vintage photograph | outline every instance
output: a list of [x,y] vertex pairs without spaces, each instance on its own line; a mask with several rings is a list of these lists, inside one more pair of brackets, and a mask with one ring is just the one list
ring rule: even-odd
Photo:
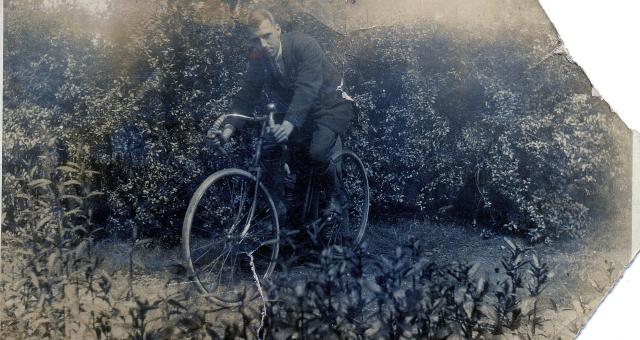
[[3,55],[1,276],[0,338],[13,339],[574,339],[631,258],[631,166],[632,134],[569,55],[562,40],[537,0],[205,0],[4,0]]

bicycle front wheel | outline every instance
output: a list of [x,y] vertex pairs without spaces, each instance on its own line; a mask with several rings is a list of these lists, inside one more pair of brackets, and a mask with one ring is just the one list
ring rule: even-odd
[[261,183],[256,183],[256,178],[248,172],[240,169],[224,169],[213,174],[203,181],[192,197],[183,222],[182,238],[184,255],[190,277],[198,289],[223,305],[230,306],[238,305],[244,300],[253,299],[259,294],[260,280],[266,279],[274,269],[279,247],[279,226],[277,212],[271,196]]

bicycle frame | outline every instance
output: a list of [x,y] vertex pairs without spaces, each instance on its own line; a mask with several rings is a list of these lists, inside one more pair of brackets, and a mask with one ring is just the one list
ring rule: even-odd
[[[247,221],[241,233],[241,238],[244,238],[248,232],[250,227],[250,222],[254,216],[257,203],[257,199],[260,183],[262,173],[262,169],[260,165],[260,161],[262,154],[262,148],[265,136],[267,132],[267,128],[274,126],[274,118],[275,112],[270,112],[268,117],[253,117],[240,114],[226,114],[218,118],[214,126],[219,125],[227,118],[233,117],[245,120],[251,122],[261,122],[261,131],[258,139],[256,149],[248,172],[253,172],[256,179],[254,188],[253,189],[253,199],[249,213],[246,220]],[[230,231],[231,233],[234,229],[233,227]]]
[[[225,306],[237,306],[246,296],[246,287],[260,281],[252,256],[255,251],[259,251],[264,265],[259,270],[264,279],[274,270],[282,237],[288,238],[301,232],[311,231],[312,241],[355,247],[361,240],[367,224],[369,192],[366,170],[358,157],[350,151],[343,150],[333,155],[330,162],[342,162],[345,158],[352,165],[354,178],[351,182],[356,204],[355,216],[357,223],[350,225],[350,215],[346,216],[348,225],[342,224],[343,218],[320,220],[316,218],[308,225],[296,226],[281,234],[279,219],[282,213],[281,202],[277,206],[262,178],[269,179],[268,172],[272,167],[274,171],[284,170],[275,153],[273,166],[265,163],[271,152],[266,149],[271,142],[270,130],[275,127],[274,116],[276,112],[263,116],[252,116],[237,114],[227,114],[218,118],[207,135],[220,136],[220,128],[226,118],[233,118],[245,122],[260,123],[260,132],[253,144],[252,156],[244,170],[234,167],[219,170],[207,177],[198,187],[192,196],[183,221],[182,242],[188,273],[200,291],[211,296],[213,300]],[[312,198],[316,189],[311,171],[306,186],[305,207],[316,206],[318,199]],[[283,183],[296,197],[285,197],[285,204],[297,198],[298,188],[302,189],[302,182],[297,179],[295,187]],[[242,269],[241,263],[236,261],[243,253],[249,257],[251,273]],[[220,280],[226,273],[232,273],[224,282]],[[255,196],[249,201],[248,196],[253,192]],[[271,106],[268,111],[276,111]],[[213,195],[204,198],[206,193]],[[296,143],[294,153],[298,152]],[[314,214],[318,215],[317,207]]]
[[[279,113],[274,111],[270,111],[268,116],[249,116],[235,113],[223,115],[216,120],[213,126],[219,129],[223,121],[227,118],[236,118],[250,122],[261,123],[261,128],[255,151],[250,165],[249,172],[254,174],[256,181],[255,187],[253,188],[254,194],[253,199],[246,224],[242,230],[241,237],[245,236],[249,229],[249,221],[251,221],[255,213],[256,201],[262,174],[262,168],[260,164],[262,153],[262,149],[266,135],[268,132],[268,127],[272,127],[276,124],[274,116]],[[314,183],[311,169],[305,191],[303,209],[303,214],[309,213],[314,209],[313,205],[317,205],[318,201],[314,201]],[[338,137],[338,148],[342,150],[342,143]],[[233,227],[231,231],[236,230]]]

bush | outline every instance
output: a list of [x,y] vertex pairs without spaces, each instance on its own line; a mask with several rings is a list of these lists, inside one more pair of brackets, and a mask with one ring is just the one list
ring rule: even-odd
[[[540,333],[542,306],[541,295],[548,278],[548,268],[534,253],[506,238],[509,253],[502,261],[503,274],[494,286],[485,274],[478,273],[479,266],[461,263],[437,264],[429,260],[418,241],[399,247],[392,256],[371,255],[362,246],[353,251],[335,246],[318,252],[319,263],[309,264],[317,269],[313,278],[290,280],[291,257],[280,263],[279,274],[266,283],[268,299],[244,302],[237,308],[219,307],[182,285],[178,291],[169,289],[170,279],[163,290],[152,295],[136,293],[133,286],[132,256],[127,280],[119,279],[102,269],[102,255],[95,253],[91,227],[92,213],[89,201],[101,193],[92,190],[94,172],[74,163],[57,166],[49,178],[29,178],[28,191],[19,196],[27,202],[18,215],[24,218],[25,226],[15,232],[3,232],[3,239],[11,253],[3,264],[0,285],[5,303],[0,311],[3,321],[2,336],[56,338],[75,336],[98,338],[131,338],[136,339],[178,337],[203,338],[289,338],[293,337],[386,338],[396,339],[422,337],[446,339],[485,337],[507,333],[533,336]],[[123,287],[127,295],[121,295]]]
[[91,324],[89,313],[84,307],[83,296],[90,294],[95,302],[94,284],[98,285],[101,276],[96,272],[101,259],[92,253],[94,227],[93,222],[93,200],[103,194],[93,189],[93,178],[97,172],[87,169],[84,165],[70,162],[60,165],[49,155],[45,154],[38,157],[38,161],[24,177],[18,179],[12,178],[14,201],[12,219],[21,226],[10,231],[3,230],[3,247],[5,251],[0,282],[3,294],[2,316],[4,337],[17,337],[58,338],[85,331]]
[[[267,307],[268,321],[264,329],[266,334],[275,338],[347,338],[351,339],[382,338],[388,339],[411,338],[463,339],[488,337],[494,335],[512,333],[534,337],[537,327],[542,323],[539,297],[546,284],[548,269],[533,252],[529,260],[524,258],[529,251],[506,239],[511,254],[504,257],[502,263],[505,275],[494,286],[484,274],[475,275],[480,266],[461,263],[437,264],[428,260],[418,241],[397,248],[394,255],[389,257],[370,254],[361,248],[352,251],[335,246],[321,252],[318,268],[319,273],[311,279],[291,280],[291,275],[285,271],[274,280],[271,287]],[[526,267],[532,268],[525,272]]]
[[[436,218],[444,212],[501,230],[522,233],[537,242],[564,235],[581,235],[595,207],[604,217],[628,203],[618,198],[628,196],[628,188],[618,184],[628,177],[629,132],[599,98],[591,97],[591,86],[582,72],[560,56],[547,56],[546,48],[555,42],[555,33],[542,26],[535,34],[522,30],[500,42],[488,42],[475,35],[425,23],[413,23],[355,31],[348,35],[337,33],[303,12],[295,10],[282,23],[286,30],[303,30],[315,36],[343,72],[348,89],[361,107],[359,121],[345,138],[348,146],[358,153],[370,167],[373,211],[378,217],[397,211],[420,212]],[[60,19],[62,11],[50,14],[35,5],[12,2],[7,9],[5,72],[5,149],[5,173],[11,178],[23,170],[20,160],[33,158],[32,150],[53,140],[61,158],[72,161],[89,153],[91,166],[101,173],[100,190],[105,192],[107,231],[128,236],[131,223],[139,226],[142,233],[175,240],[189,197],[203,176],[230,165],[243,166],[251,141],[250,131],[228,146],[237,157],[229,159],[208,148],[203,135],[215,118],[226,111],[239,86],[248,49],[242,36],[243,26],[217,12],[208,18],[200,7],[183,1],[170,1],[128,26],[131,36],[112,40],[91,32],[78,32]],[[12,209],[10,191],[5,191],[3,201]],[[29,132],[29,123],[37,120],[43,124]],[[5,225],[15,224],[9,211]],[[34,43],[26,46],[23,40],[32,39]]]

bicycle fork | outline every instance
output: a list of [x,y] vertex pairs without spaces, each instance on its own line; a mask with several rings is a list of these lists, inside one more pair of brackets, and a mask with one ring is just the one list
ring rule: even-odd
[[257,207],[258,197],[261,177],[262,171],[260,164],[260,160],[262,152],[263,140],[266,133],[267,127],[267,122],[270,126],[273,125],[273,121],[270,120],[269,122],[264,121],[262,124],[260,137],[258,139],[256,152],[255,156],[252,161],[251,170],[255,170],[255,176],[256,180],[255,185],[253,189],[254,193],[252,202],[245,225],[241,233],[240,238],[244,239],[248,232]]

